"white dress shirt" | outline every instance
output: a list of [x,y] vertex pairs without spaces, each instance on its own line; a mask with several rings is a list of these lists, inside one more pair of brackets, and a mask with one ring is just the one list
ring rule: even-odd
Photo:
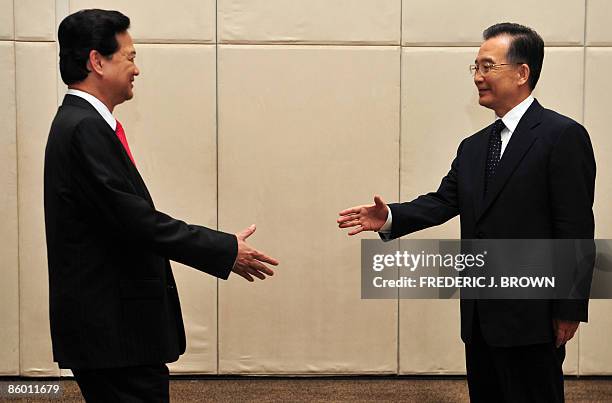
[[116,131],[117,122],[110,111],[103,102],[94,96],[86,92],[75,89],[68,89],[67,94],[77,96],[89,102],[93,106],[109,125],[113,131]]
[[[530,93],[530,95],[508,112],[502,117],[496,116],[496,120],[501,118],[505,126],[500,135],[502,143],[500,158],[502,157],[511,137],[524,114],[534,101],[534,97]],[[382,234],[384,241],[388,239],[387,235],[391,233],[392,225],[392,214],[390,208],[387,206],[388,212],[387,220],[378,232]]]

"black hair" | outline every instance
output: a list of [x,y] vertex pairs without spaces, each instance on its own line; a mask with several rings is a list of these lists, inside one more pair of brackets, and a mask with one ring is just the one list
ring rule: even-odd
[[507,53],[507,60],[511,63],[524,63],[528,65],[530,69],[530,74],[528,83],[531,90],[534,89],[539,79],[542,68],[544,56],[544,41],[536,31],[528,27],[519,24],[506,22],[493,25],[483,32],[483,38],[486,40],[502,35],[506,35],[511,36],[512,40]]
[[130,21],[128,17],[117,11],[93,9],[79,11],[68,16],[60,23],[58,31],[58,39],[60,48],[59,55],[60,74],[64,83],[68,85],[82,81],[88,76],[87,62],[91,50],[96,50],[105,57],[110,57],[118,50],[119,46],[115,35],[127,31],[130,25]]

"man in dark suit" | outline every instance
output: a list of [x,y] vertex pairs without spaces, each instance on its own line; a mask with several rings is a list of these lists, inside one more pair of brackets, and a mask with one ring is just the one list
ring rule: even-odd
[[[340,228],[354,227],[349,236],[364,231],[378,231],[383,239],[392,239],[429,227],[441,224],[459,214],[461,219],[461,237],[465,239],[555,239],[559,238],[592,239],[594,235],[593,201],[594,195],[595,163],[592,147],[586,130],[578,123],[553,111],[543,108],[531,94],[537,83],[543,63],[544,43],[536,31],[517,24],[501,23],[484,30],[484,39],[472,69],[481,105],[495,111],[497,118],[494,123],[462,141],[450,169],[437,191],[421,196],[410,202],[386,205],[377,195],[373,205],[355,207],[341,212],[338,221]],[[503,300],[461,300],[461,334],[466,346],[466,367],[471,401],[478,402],[564,401],[562,365],[565,354],[564,345],[576,332],[580,321],[587,321],[588,300]]]
[[273,271],[263,263],[278,265],[277,261],[250,247],[244,240],[256,230],[254,225],[235,235],[183,222],[157,211],[136,166],[121,125],[112,115],[114,107],[133,97],[133,80],[140,73],[134,61],[136,54],[128,29],[131,20],[117,11],[85,10],[66,17],[59,26],[60,72],[69,89],[51,127],[45,154],[44,200],[49,270],[50,316],[54,360],[63,368],[71,369],[87,402],[169,401],[169,377],[166,363],[176,361],[185,350],[186,342],[178,294],[169,259],[185,264],[226,280],[232,271],[250,281],[273,275]]

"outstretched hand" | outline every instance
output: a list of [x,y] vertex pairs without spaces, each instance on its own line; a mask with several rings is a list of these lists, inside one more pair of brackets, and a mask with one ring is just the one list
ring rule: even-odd
[[387,206],[380,196],[374,196],[374,205],[365,205],[353,207],[342,211],[339,213],[340,217],[337,221],[339,228],[355,228],[347,233],[351,236],[355,235],[363,231],[378,231],[386,223],[388,212]]
[[238,242],[238,252],[236,260],[232,269],[233,272],[241,276],[250,282],[254,281],[253,276],[263,280],[268,276],[272,276],[274,274],[273,270],[266,266],[265,263],[276,266],[280,263],[277,260],[266,255],[253,248],[245,242],[247,238],[255,232],[256,226],[253,224],[242,231],[236,234]]

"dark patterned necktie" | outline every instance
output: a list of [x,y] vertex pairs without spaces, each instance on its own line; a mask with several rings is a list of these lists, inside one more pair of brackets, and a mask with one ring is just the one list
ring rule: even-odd
[[492,182],[496,172],[501,156],[501,148],[502,144],[501,139],[501,133],[505,126],[502,120],[498,119],[494,124],[489,137],[485,177],[485,183],[484,192],[486,193]]

